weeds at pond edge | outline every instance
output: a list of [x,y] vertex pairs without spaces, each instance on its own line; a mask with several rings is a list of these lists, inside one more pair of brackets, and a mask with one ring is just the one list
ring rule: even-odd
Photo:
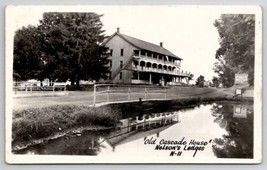
[[100,107],[96,108],[84,106],[80,106],[70,105],[72,106],[64,105],[56,105],[48,107],[40,108],[33,108],[15,111],[13,111],[12,130],[12,139],[13,143],[17,143],[29,141],[46,137],[53,135],[61,131],[65,131],[73,128],[85,126],[94,126],[107,127],[114,126],[117,120],[116,111],[111,109],[108,107]]

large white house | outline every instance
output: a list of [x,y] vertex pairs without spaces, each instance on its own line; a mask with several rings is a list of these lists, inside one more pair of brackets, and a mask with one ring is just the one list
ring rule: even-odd
[[183,82],[188,84],[190,76],[190,72],[185,72],[180,70],[181,64],[182,59],[163,47],[163,44],[157,45],[120,33],[118,28],[117,32],[110,36],[103,44],[110,49],[110,63],[111,71],[109,77],[107,81],[112,83],[133,84],[150,84],[173,85],[178,85]]

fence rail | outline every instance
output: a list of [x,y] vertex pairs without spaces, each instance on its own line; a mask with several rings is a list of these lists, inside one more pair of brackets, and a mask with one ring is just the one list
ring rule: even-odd
[[[102,103],[107,102],[107,103],[111,102],[120,101],[129,101],[138,100],[143,99],[141,100],[163,99],[167,99],[167,88],[159,87],[142,87],[126,85],[120,85],[120,86],[112,84],[96,84],[94,85],[93,98],[93,103],[94,107],[97,103]],[[100,99],[100,95],[102,100],[98,102],[98,96]],[[104,94],[107,97],[103,97]]]
[[94,84],[90,90],[86,91],[67,91],[66,85],[58,85],[54,84],[53,86],[42,86],[19,84],[21,85],[13,86],[13,91],[14,97],[35,97],[50,96],[67,95],[67,98],[60,98],[59,100],[65,101],[63,100],[73,101],[74,103],[87,104],[95,106],[96,104],[100,105],[110,103],[116,103],[132,101],[139,101],[140,99],[144,101],[149,100],[162,100],[169,99],[173,98],[173,90],[169,87],[154,86],[142,85],[131,85],[109,84]]
[[47,92],[49,91],[55,93],[57,91],[63,91],[66,95],[67,88],[66,84],[59,84],[53,83],[52,86],[40,86],[34,85],[35,83],[31,84],[27,84],[21,85],[22,84],[17,84],[13,86],[13,91],[15,95],[20,94],[28,94],[26,95],[36,94],[42,92]]

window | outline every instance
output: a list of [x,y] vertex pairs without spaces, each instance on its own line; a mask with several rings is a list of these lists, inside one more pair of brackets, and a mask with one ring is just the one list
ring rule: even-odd
[[146,55],[145,51],[141,51],[141,55]]
[[125,50],[121,49],[121,56],[123,56],[124,51]]
[[113,49],[111,49],[110,52],[110,56],[114,55],[113,54]]
[[139,56],[139,50],[134,50],[134,52],[135,56]]
[[112,61],[110,61],[110,67],[112,67]]
[[110,72],[108,76],[109,78],[110,80],[111,78],[112,73]]
[[122,77],[122,72],[120,72],[119,78],[121,81]]
[[123,68],[123,61],[120,61],[120,68]]

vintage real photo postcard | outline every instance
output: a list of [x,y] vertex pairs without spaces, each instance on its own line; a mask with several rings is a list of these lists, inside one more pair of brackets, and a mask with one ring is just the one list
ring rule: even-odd
[[6,64],[6,137],[5,144],[6,162],[11,164],[54,163],[154,163],[158,164],[165,163],[177,164],[182,163],[235,163],[248,164],[261,163],[262,159],[262,9],[258,6],[188,6],[166,5],[90,5],[62,6],[50,5],[36,6],[7,6],[6,11]]

